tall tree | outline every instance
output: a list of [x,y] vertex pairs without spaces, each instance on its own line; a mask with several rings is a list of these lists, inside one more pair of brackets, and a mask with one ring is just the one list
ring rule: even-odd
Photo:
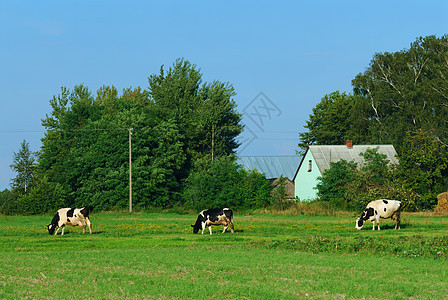
[[179,201],[183,183],[189,174],[193,159],[214,153],[224,155],[233,152],[238,145],[235,139],[242,129],[240,122],[241,115],[236,112],[236,106],[232,99],[234,92],[233,87],[227,83],[214,82],[210,84],[202,84],[202,75],[198,69],[187,61],[179,60],[165,73],[163,66],[159,75],[152,75],[149,79],[150,90],[134,89],[125,89],[120,97],[115,87],[103,86],[96,92],[96,98],[84,85],[76,86],[72,91],[63,87],[60,95],[54,97],[50,102],[53,111],[41,121],[47,130],[39,157],[40,167],[48,182],[57,184],[67,191],[67,200],[65,205],[85,205],[86,201],[102,209],[123,208],[127,206],[129,167],[129,150],[128,132],[132,127],[132,151],[133,207],[167,207]]
[[361,96],[364,100],[364,107],[368,107],[368,114],[370,139],[374,143],[393,143],[399,152],[407,131],[415,131],[419,129],[428,130],[433,130],[439,140],[444,144],[448,144],[447,118],[448,108],[448,35],[438,38],[431,36],[418,38],[409,49],[393,53],[384,52],[375,54],[369,66],[365,72],[357,75],[352,82],[355,94]]
[[307,132],[299,133],[300,140],[298,145],[302,150],[306,149],[308,145],[316,144],[325,145],[337,145],[344,144],[346,140],[352,140],[356,142],[362,141],[365,134],[365,127],[359,124],[363,122],[362,113],[358,108],[358,100],[356,96],[336,91],[323,97],[319,103],[313,108],[313,112],[309,117],[304,127],[309,130]]
[[380,144],[393,144],[399,154],[407,132],[414,132],[420,129],[426,131],[431,130],[439,142],[444,145],[448,144],[448,35],[438,38],[434,36],[421,37],[411,44],[409,49],[391,53],[376,53],[365,72],[358,74],[352,81],[354,95],[348,95],[337,92],[327,95],[317,104],[305,126],[309,132],[300,133],[299,147],[303,149],[309,144],[342,144],[344,139],[350,139],[357,143]]
[[18,152],[13,154],[13,163],[10,165],[11,169],[17,173],[16,177],[12,179],[11,183],[13,190],[21,190],[26,192],[32,184],[33,177],[36,169],[36,163],[35,154],[31,151],[29,147],[29,143],[23,140],[20,148]]
[[196,66],[183,59],[178,59],[166,72],[162,66],[158,75],[149,76],[149,87],[151,99],[162,114],[174,120],[182,131],[184,138],[183,142],[188,159],[186,163],[191,165],[190,160],[195,158],[214,153],[220,155],[227,155],[233,153],[239,145],[235,139],[241,132],[243,127],[240,123],[242,115],[236,112],[236,105],[232,98],[235,94],[233,87],[228,83],[223,83],[216,81],[210,83],[203,83],[201,71]]
[[207,154],[211,155],[212,159],[218,156],[225,156],[231,154],[239,145],[235,138],[242,132],[242,126],[240,123],[242,115],[236,112],[236,105],[232,99],[236,94],[233,87],[228,83],[224,83],[216,81],[209,84],[205,84],[201,89],[200,94],[203,101],[197,109],[198,118],[196,119],[198,131],[203,133],[202,138],[198,142],[198,153]]
[[419,130],[418,131],[407,134],[403,146],[398,173],[405,186],[409,189],[420,195],[420,202],[416,204],[418,209],[429,209],[437,203],[436,196],[440,193],[446,191],[448,170],[448,158],[446,148],[438,141],[434,132]]
[[[431,36],[417,38],[408,49],[392,53],[378,53],[374,55],[367,69],[352,80],[354,94],[349,102],[336,93],[327,96],[314,108],[306,127],[310,131],[300,134],[300,147],[304,148],[308,143],[341,144],[343,136],[357,143],[376,144],[393,144],[401,158],[399,168],[390,184],[383,184],[382,189],[371,188],[371,196],[376,195],[374,191],[406,198],[412,209],[429,208],[435,203],[435,194],[446,190],[448,131],[448,34],[439,38]],[[368,183],[376,178],[369,178],[369,173],[364,171],[363,177],[353,184],[369,190]],[[377,179],[384,178],[376,168],[370,175],[376,174]],[[355,194],[360,194],[358,190]]]

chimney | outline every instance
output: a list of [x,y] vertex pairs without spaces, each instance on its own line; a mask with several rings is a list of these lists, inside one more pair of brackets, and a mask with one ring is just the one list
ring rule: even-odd
[[347,148],[352,149],[353,147],[353,142],[351,140],[347,140],[346,143]]

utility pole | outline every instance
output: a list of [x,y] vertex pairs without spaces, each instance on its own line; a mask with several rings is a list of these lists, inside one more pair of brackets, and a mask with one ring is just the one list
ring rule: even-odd
[[132,213],[132,148],[131,144],[132,130],[134,128],[130,128],[128,129],[129,133],[129,212]]

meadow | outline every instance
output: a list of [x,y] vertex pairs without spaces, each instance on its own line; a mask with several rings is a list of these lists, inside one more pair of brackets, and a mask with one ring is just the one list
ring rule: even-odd
[[141,213],[92,213],[93,235],[83,234],[80,227],[67,227],[65,236],[49,236],[45,226],[51,221],[52,215],[30,216],[0,216],[0,299],[161,299],[323,299],[448,299],[448,233],[448,216],[402,213],[402,230],[393,230],[393,222],[382,219],[382,231],[372,231],[370,222],[360,231],[355,230],[355,216],[347,213],[329,216],[289,215],[266,213],[234,213],[235,234],[221,233],[222,227],[213,227],[213,235],[193,234],[190,225],[194,223],[197,214],[179,214],[167,212]]

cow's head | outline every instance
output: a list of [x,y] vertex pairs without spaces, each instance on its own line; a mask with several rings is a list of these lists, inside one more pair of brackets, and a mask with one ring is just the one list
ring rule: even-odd
[[366,220],[367,220],[372,216],[374,215],[374,209],[370,207],[368,208],[366,208],[362,214],[361,217],[357,218],[355,228],[359,230],[362,228]]
[[199,226],[196,222],[196,224],[190,226],[193,227],[193,233],[198,233],[200,229],[200,224]]
[[193,226],[193,233],[198,233],[202,228],[202,222],[203,222],[205,218],[203,212],[201,212],[198,216],[198,217],[194,225],[191,225],[192,228]]
[[48,226],[47,224],[47,228],[50,235],[52,235],[54,232],[56,228],[57,227],[53,224],[49,224]]
[[359,230],[361,230],[361,229],[363,226],[365,222],[366,221],[361,218],[357,218],[356,221],[355,228]]

